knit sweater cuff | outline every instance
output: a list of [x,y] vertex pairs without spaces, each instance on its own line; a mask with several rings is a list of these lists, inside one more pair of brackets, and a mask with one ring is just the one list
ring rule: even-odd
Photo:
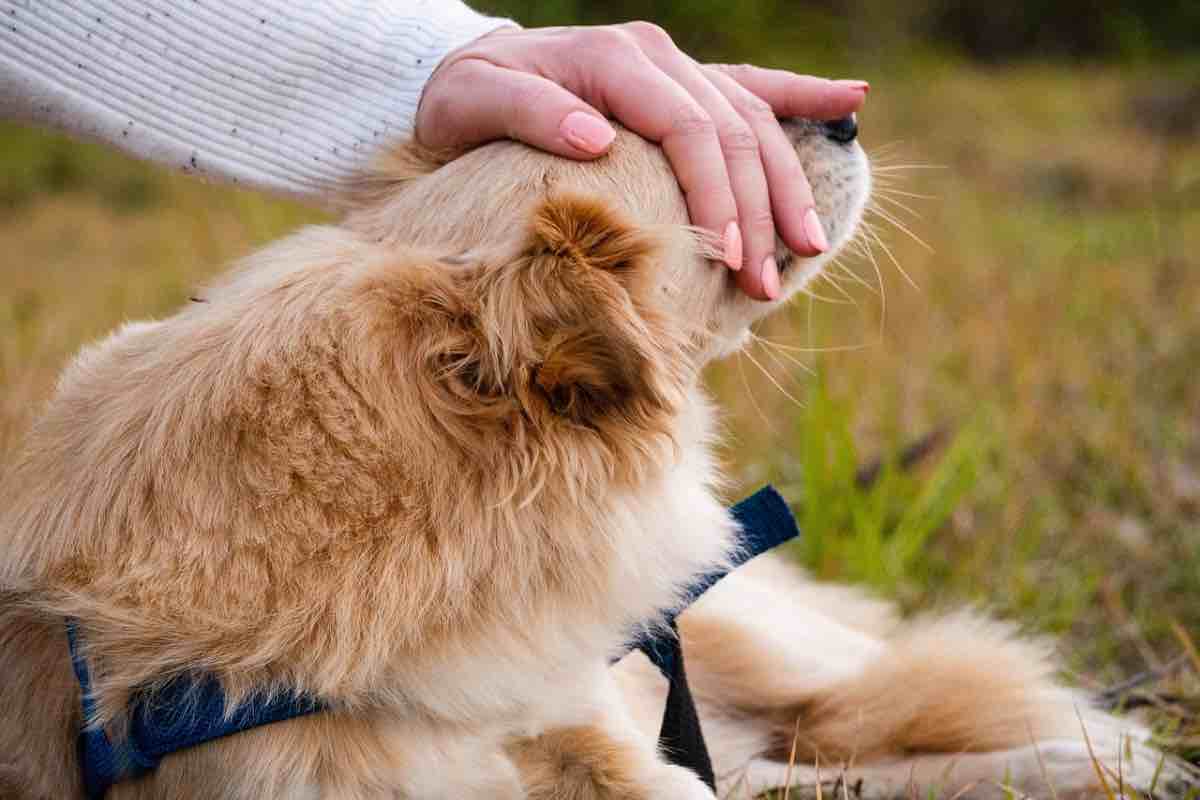
[[511,22],[479,15],[457,0],[188,0],[90,0],[86,1],[0,0],[0,112],[115,145],[134,155],[191,173],[321,203],[330,203],[343,181],[357,171],[382,147],[410,133],[422,90],[433,70],[452,49]]

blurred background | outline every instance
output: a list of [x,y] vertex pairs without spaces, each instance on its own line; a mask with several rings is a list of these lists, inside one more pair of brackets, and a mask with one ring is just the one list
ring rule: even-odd
[[[1114,704],[1149,707],[1162,738],[1193,759],[1200,749],[1200,324],[1200,1],[1018,0],[816,1],[485,0],[474,6],[533,26],[653,19],[702,61],[741,61],[872,82],[860,126],[880,184],[867,251],[847,254],[838,270],[758,331],[766,341],[711,371],[709,382],[729,411],[726,459],[743,490],[773,480],[795,504],[806,534],[794,553],[822,577],[866,583],[913,611],[976,602],[1035,631],[1054,634],[1073,682],[1108,694]],[[0,459],[10,452],[72,352],[125,319],[166,314],[231,259],[321,214],[281,202],[161,172],[99,148],[0,123]],[[900,455],[913,445],[929,444],[925,457],[906,469]],[[870,485],[859,468],[874,464]]]

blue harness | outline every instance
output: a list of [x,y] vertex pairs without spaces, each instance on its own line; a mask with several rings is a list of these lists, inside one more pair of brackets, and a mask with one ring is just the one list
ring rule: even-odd
[[[95,711],[89,668],[80,651],[76,625],[68,621],[67,634],[74,670],[81,687],[84,727],[77,741],[87,797],[101,800],[112,785],[155,769],[164,756],[199,744],[253,728],[321,711],[326,707],[317,699],[293,693],[264,694],[252,697],[228,715],[222,689],[215,679],[176,678],[155,691],[137,694],[132,701],[127,737],[114,743],[103,729],[85,725]],[[684,749],[700,749],[700,764],[692,765],[711,786],[714,780],[686,683],[678,637],[674,634],[675,618],[728,572],[723,570],[703,575],[688,590],[680,605],[665,615],[669,630],[641,635],[629,648],[642,650],[671,682],[661,740],[669,753],[675,737],[670,732],[682,726]],[[785,500],[769,485],[730,509],[740,528],[730,570],[796,536],[800,533]],[[699,744],[685,744],[690,738]]]

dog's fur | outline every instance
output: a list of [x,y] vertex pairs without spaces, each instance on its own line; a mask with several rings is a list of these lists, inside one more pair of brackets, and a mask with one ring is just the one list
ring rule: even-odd
[[[610,157],[591,165],[567,163],[511,143],[497,143],[446,163],[409,145],[362,182],[343,224],[300,232],[254,256],[197,302],[167,320],[129,325],[75,359],[6,479],[0,542],[0,795],[57,799],[81,794],[74,740],[83,722],[63,624],[76,619],[94,676],[98,724],[119,735],[130,695],[182,674],[215,675],[235,703],[253,690],[293,688],[321,697],[331,709],[172,754],[148,777],[116,786],[110,797],[711,798],[692,774],[666,764],[653,749],[665,686],[640,655],[607,667],[634,630],[669,605],[690,578],[723,562],[734,528],[717,495],[719,474],[710,451],[716,420],[697,379],[705,363],[740,346],[750,323],[774,306],[749,302],[707,258],[712,246],[687,224],[684,201],[658,149],[623,133]],[[1052,684],[1045,654],[996,624],[964,616],[902,627],[879,604],[847,590],[817,586],[773,558],[761,558],[728,578],[681,618],[684,646],[724,795],[836,776],[837,772],[876,797],[934,784],[984,797],[1005,781],[1035,794],[1048,778],[1062,797],[1087,794],[1098,786],[1074,710],[1081,700]],[[815,124],[788,122],[836,248],[852,237],[870,188],[863,151],[827,141]],[[1082,711],[1102,763],[1145,786],[1157,763],[1138,729],[1127,748],[1115,719]],[[780,247],[787,296],[801,289],[832,255],[799,260]]]

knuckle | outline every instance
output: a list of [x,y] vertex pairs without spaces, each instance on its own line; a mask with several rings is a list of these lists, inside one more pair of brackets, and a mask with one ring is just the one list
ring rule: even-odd
[[715,124],[712,119],[698,104],[688,103],[678,107],[672,115],[671,129],[674,134],[684,137],[708,137],[715,136],[716,132]]
[[741,223],[750,233],[765,237],[773,235],[775,227],[774,218],[769,208],[763,207],[741,216]]
[[442,85],[427,87],[421,98],[416,121],[416,137],[426,144],[439,142],[448,137],[456,128],[456,110],[452,92],[445,91]]
[[673,46],[673,41],[665,29],[654,23],[640,20],[627,23],[625,27],[637,38],[643,42],[656,46]]
[[585,49],[607,53],[616,52],[626,52],[637,47],[634,37],[620,28],[609,26],[581,29],[579,35],[581,39],[580,44]]
[[758,122],[775,122],[776,116],[773,108],[766,101],[747,91],[738,102],[738,108],[745,118]]
[[726,64],[718,65],[718,68],[727,75],[740,83],[748,79],[755,70],[752,65],[744,63],[738,64]]
[[512,117],[508,126],[510,135],[519,130],[528,130],[532,128],[539,116],[539,112],[544,106],[554,89],[553,85],[539,81],[526,83],[514,88],[511,97]]
[[539,81],[523,81],[515,86],[512,91],[511,100],[515,111],[519,113],[532,111],[541,107],[551,92],[553,86],[547,82]]
[[760,144],[752,129],[744,123],[735,123],[727,126],[721,131],[720,138],[723,150],[728,154],[743,157],[759,156]]
[[462,57],[447,65],[440,71],[445,81],[455,84],[463,84],[468,85],[484,75],[490,68],[488,64],[480,59],[472,57]]
[[430,82],[429,87],[438,98],[442,105],[456,105],[455,100],[471,96],[478,86],[486,84],[491,78],[492,67],[487,63],[477,58],[462,58],[448,65],[438,71],[438,80]]

